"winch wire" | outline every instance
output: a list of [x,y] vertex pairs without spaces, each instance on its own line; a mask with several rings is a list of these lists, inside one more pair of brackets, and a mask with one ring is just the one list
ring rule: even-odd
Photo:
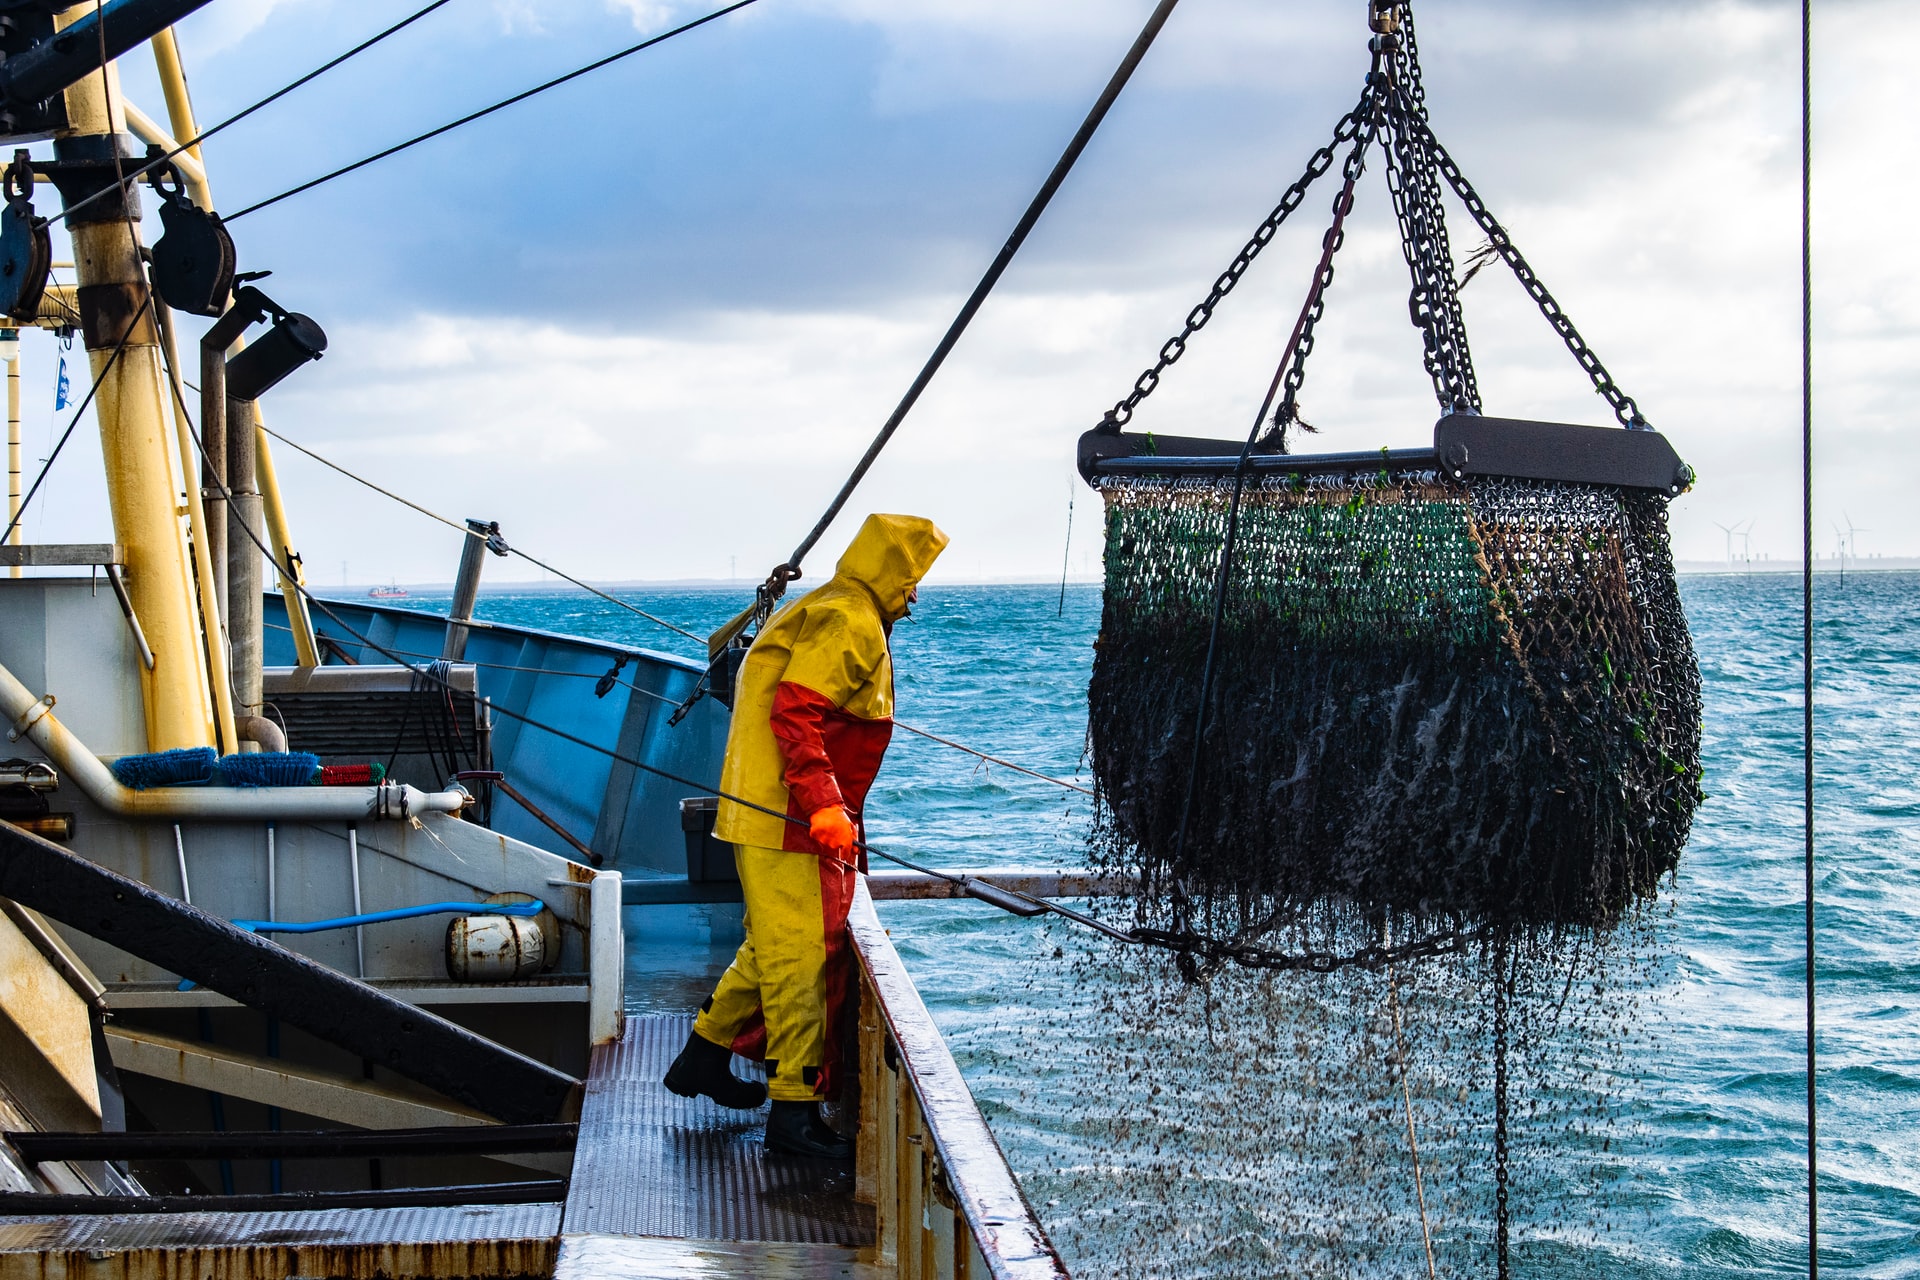
[[[1014,772],[1068,790],[1091,796],[1095,794],[1092,789],[1075,782],[1047,774],[901,721],[894,718],[892,726]],[[606,677],[590,672],[480,661],[469,658],[471,665],[492,670],[560,677],[598,680]],[[614,684],[671,707],[680,705],[680,701],[627,680],[616,678]],[[407,657],[435,660],[436,654],[394,648],[383,651]],[[275,630],[291,632],[291,628],[280,624],[264,623]]]
[[[939,870],[861,840],[854,847],[869,855],[953,885],[968,896],[1011,911],[1009,900],[1028,908],[1013,914],[1052,914],[1121,942],[1183,952],[1193,951],[1193,939],[1144,928],[1122,930],[1102,920],[1055,902],[962,874]],[[1229,959],[1251,967],[1329,972],[1351,964],[1375,970],[1393,962],[1462,950],[1477,937],[1463,933],[1427,939],[1399,948],[1372,946],[1348,956],[1313,952],[1289,956],[1249,947],[1215,946],[1209,949],[1209,963]],[[713,795],[705,784],[609,748],[497,703],[493,710],[527,726],[662,779]],[[414,665],[351,626],[303,584],[293,584],[301,596],[347,634],[418,677],[452,691],[452,683],[429,668]],[[718,797],[797,826],[805,826],[805,820],[721,791]],[[241,528],[264,554],[271,553],[251,529]],[[194,432],[195,443],[206,457],[204,444]]]
[[1816,865],[1814,708],[1815,704],[1812,450],[1813,412],[1811,211],[1812,207],[1811,54],[1811,0],[1801,0],[1801,309],[1802,419],[1801,423],[1803,716],[1802,729],[1805,995],[1808,1271],[1810,1280],[1817,1280],[1819,1269],[1817,1053],[1816,1048]]
[[[1008,909],[1007,899],[1027,905],[1033,914],[1052,913],[1121,941],[1138,944],[1163,945],[1135,930],[1124,931],[1086,914],[1040,898],[985,881],[979,881],[993,896],[985,896],[970,889],[977,878],[939,870],[858,840],[854,846],[865,853],[953,885],[971,897]],[[497,703],[493,709],[499,714],[649,774],[703,792],[707,785],[609,748]],[[344,632],[409,671],[418,680],[439,686],[448,693],[455,691],[449,679],[432,665],[419,667],[352,627],[304,584],[294,583],[296,591]],[[804,820],[725,792],[718,792],[718,797],[797,826],[806,826]],[[266,544],[244,523],[240,528],[265,556],[272,554]],[[210,457],[201,437],[189,419],[189,431],[204,459]],[[178,375],[162,349],[169,376],[182,403]],[[232,491],[216,475],[212,483],[231,501]]]
[[[463,522],[453,520],[404,497],[330,460],[262,424],[260,429],[313,460],[392,500],[469,537],[479,536]],[[509,545],[508,553],[524,560],[583,590],[661,627],[704,645],[705,638],[574,577],[514,546]]]
[[1178,0],[1160,0],[1148,20],[1012,232],[894,410],[815,525],[783,564],[775,567],[764,590],[776,597],[783,592],[787,582],[797,578],[805,557],[836,518],[949,355],[1025,241],[1170,16]]
[[98,392],[104,380],[117,363],[143,313],[136,311],[117,341],[111,354],[93,380],[86,394],[26,493],[4,531],[0,531],[0,543],[5,543],[26,513],[34,498]]
[[228,223],[352,173],[379,161],[560,86],[749,6],[757,0],[737,0],[735,2],[502,100],[243,208],[223,219]]
[[80,210],[103,198],[110,192],[126,189],[126,185],[162,167],[178,156],[197,147],[203,142],[370,48],[450,2],[450,0],[434,0],[421,9],[238,112],[187,140],[181,141],[171,150],[118,179],[116,186],[104,188],[69,205],[60,213],[52,216],[49,221],[64,221]]

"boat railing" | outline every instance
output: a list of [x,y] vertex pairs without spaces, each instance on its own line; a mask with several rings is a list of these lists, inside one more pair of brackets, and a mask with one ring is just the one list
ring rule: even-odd
[[860,1121],[856,1163],[856,1198],[876,1208],[878,1262],[885,1273],[922,1280],[1066,1280],[1067,1270],[1033,1212],[877,914],[864,882],[857,890],[849,921],[860,972]]

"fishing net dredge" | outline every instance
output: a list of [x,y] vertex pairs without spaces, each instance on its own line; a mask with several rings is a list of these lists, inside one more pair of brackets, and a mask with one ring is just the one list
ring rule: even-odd
[[[1140,877],[1138,938],[1178,950],[1188,971],[1228,960],[1277,968],[1373,967],[1481,939],[1611,928],[1676,868],[1699,795],[1700,677],[1677,591],[1666,525],[1667,500],[1689,489],[1694,475],[1611,379],[1430,130],[1408,5],[1370,5],[1372,65],[1360,101],[1130,393],[1079,443],[1080,472],[1106,501],[1105,601],[1090,690],[1089,747],[1101,811],[1101,858]],[[1306,455],[1289,452],[1289,436],[1307,430],[1297,400],[1358,180],[1375,150],[1383,158],[1411,279],[1410,308],[1441,410],[1430,448]],[[1245,444],[1122,429],[1315,181],[1338,165],[1344,180],[1303,307]],[[1450,187],[1488,239],[1477,257],[1507,262],[1616,412],[1620,428],[1541,423],[1482,414],[1440,197]]]

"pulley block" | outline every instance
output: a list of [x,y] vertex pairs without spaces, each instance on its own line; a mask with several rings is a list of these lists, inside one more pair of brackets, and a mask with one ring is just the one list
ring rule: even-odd
[[34,187],[33,168],[26,149],[19,149],[4,174],[5,207],[0,212],[0,310],[13,319],[29,321],[36,318],[51,269],[52,256],[50,232],[44,219],[36,217],[31,200]]
[[235,246],[218,213],[195,206],[185,191],[185,183],[175,166],[167,165],[154,171],[151,182],[161,198],[160,216],[165,231],[152,250],[152,282],[161,299],[176,312],[212,317],[220,315],[228,304],[236,267]]

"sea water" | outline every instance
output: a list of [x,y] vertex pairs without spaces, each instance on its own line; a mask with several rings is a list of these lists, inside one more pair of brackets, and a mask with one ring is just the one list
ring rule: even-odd
[[[1634,993],[1648,1030],[1605,1142],[1607,1212],[1544,1247],[1517,1250],[1516,1274],[1759,1276],[1803,1271],[1806,1230],[1799,580],[1788,575],[1723,575],[1682,581],[1704,681],[1706,792],[1679,874],[1646,924],[1655,959]],[[1226,1276],[1289,1273],[1294,1261],[1261,1248],[1272,1187],[1242,1178],[1213,1138],[1188,1126],[1142,1138],[1113,1119],[1150,1113],[1149,1094],[1185,1090],[1198,1099],[1218,1083],[1205,1055],[1169,1058],[1173,1076],[1090,1068],[1149,1030],[1118,1025],[1099,984],[1128,978],[1058,922],[1019,921],[972,902],[882,905],[884,918],[1035,1206],[1079,1275]],[[1832,1275],[1920,1276],[1920,695],[1920,574],[1822,575],[1818,592],[1819,1068],[1822,1264]],[[1085,691],[1100,610],[1098,587],[932,587],[894,635],[899,719],[1084,786]],[[869,805],[873,841],[943,868],[1072,867],[1083,864],[1089,798],[900,732]],[[692,653],[692,644],[585,594],[503,590],[482,596],[481,617]],[[633,602],[700,633],[732,615],[747,594],[742,588],[632,592]],[[1416,1229],[1360,1268],[1382,1274],[1424,1274]],[[1285,1123],[1243,1093],[1241,1110],[1217,1116],[1223,1128]],[[1520,1179],[1515,1199],[1590,1194],[1582,1187],[1529,1186]],[[685,973],[685,991],[697,992],[725,951]],[[1233,1022],[1235,1009],[1210,1007],[1207,1017]]]

